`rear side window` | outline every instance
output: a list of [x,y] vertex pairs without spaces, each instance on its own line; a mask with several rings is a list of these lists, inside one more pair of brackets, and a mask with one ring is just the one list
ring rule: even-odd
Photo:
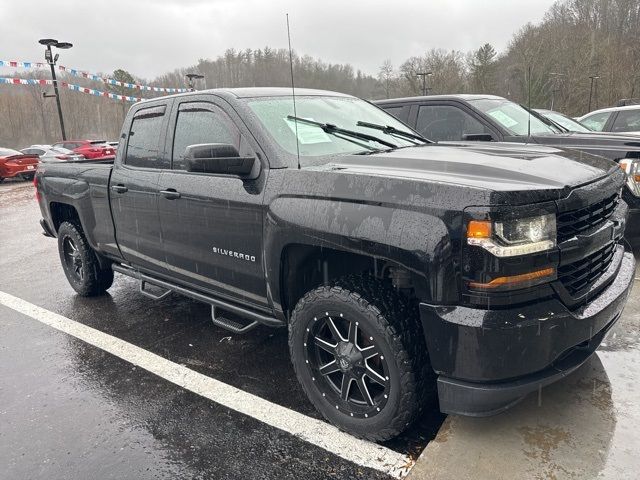
[[602,131],[605,125],[611,114],[611,112],[600,112],[602,113],[597,113],[587,117],[582,120],[581,119],[581,123],[587,126],[590,130],[597,131]]
[[636,109],[632,110],[625,110],[619,111],[612,128],[612,132],[627,132],[640,131],[640,109]]
[[160,110],[156,107],[138,111],[135,115],[128,134],[128,143],[124,163],[129,166],[145,168],[169,168],[169,163],[160,152],[160,142],[164,117],[164,106]]
[[223,111],[213,105],[205,107],[185,104],[181,108],[178,114],[174,137],[172,158],[174,170],[182,170],[186,169],[184,158],[186,148],[191,145],[219,143],[232,145],[240,151],[240,133],[236,127]]
[[421,105],[419,109],[416,127],[416,130],[426,138],[435,141],[458,141],[463,140],[463,136],[467,134],[489,134],[492,132],[480,122],[468,113],[457,107],[449,105]]
[[404,106],[389,106],[389,107],[382,105],[383,110],[404,122],[407,122],[408,116],[409,108],[405,108]]

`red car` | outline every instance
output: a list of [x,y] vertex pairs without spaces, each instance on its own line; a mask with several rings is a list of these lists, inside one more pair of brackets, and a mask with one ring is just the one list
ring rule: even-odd
[[106,159],[115,157],[115,149],[102,140],[68,140],[60,142],[53,145],[53,147],[62,147],[73,151],[76,153],[84,155],[85,158],[90,159]]
[[0,148],[0,183],[6,178],[10,178],[18,176],[18,175],[27,180],[33,179],[35,171],[39,162],[39,157],[36,155],[28,154],[24,154],[18,151],[12,149]]

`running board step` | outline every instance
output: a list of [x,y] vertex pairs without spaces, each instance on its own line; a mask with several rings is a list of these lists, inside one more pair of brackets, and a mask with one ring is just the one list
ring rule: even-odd
[[233,333],[238,334],[243,334],[253,329],[257,326],[259,322],[255,320],[248,323],[243,323],[239,321],[224,317],[220,316],[216,316],[216,307],[212,305],[211,309],[211,313],[212,321],[215,325],[225,329]]
[[161,294],[156,294],[148,290],[146,287],[148,283],[146,280],[140,280],[140,284],[139,289],[140,293],[154,300],[160,300],[166,297],[172,293],[172,291],[168,289],[163,289],[160,286],[152,285],[163,290]]
[[[255,326],[251,323],[248,326],[243,319],[249,322],[256,322],[271,327],[283,327],[287,324],[282,320],[277,318],[271,314],[262,313],[246,307],[202,293],[197,291],[150,275],[142,272],[128,265],[119,264],[113,263],[112,268],[114,271],[136,279],[141,282],[140,287],[140,291],[148,297],[155,299],[161,299],[173,292],[222,309],[226,312],[230,312],[233,317],[238,317],[243,320],[238,321],[234,319],[233,322],[240,331],[239,333],[244,333]],[[163,292],[160,294],[156,294],[147,288],[150,286],[156,287]],[[225,328],[229,322],[225,320],[220,324],[215,321],[216,316],[213,314],[215,324]]]

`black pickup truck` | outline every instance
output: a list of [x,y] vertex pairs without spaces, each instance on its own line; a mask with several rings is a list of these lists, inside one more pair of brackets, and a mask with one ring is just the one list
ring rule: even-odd
[[534,110],[530,112],[520,105],[501,97],[492,95],[452,94],[379,100],[375,103],[429,139],[437,142],[488,141],[530,143],[573,149],[602,156],[618,162],[627,174],[627,186],[623,191],[623,198],[630,208],[627,237],[635,242],[640,240],[640,137],[636,135],[612,134],[597,132],[572,132],[555,123]]
[[137,103],[125,119],[115,163],[79,162],[40,165],[35,179],[45,235],[57,237],[61,263],[71,286],[81,295],[100,295],[112,285],[115,271],[139,280],[141,292],[156,299],[174,291],[211,305],[214,324],[240,334],[260,324],[288,328],[290,356],[300,383],[314,405],[330,422],[360,437],[381,442],[402,432],[428,404],[436,385],[441,411],[469,415],[490,415],[506,409],[529,393],[566,375],[585,362],[620,316],[633,282],[635,259],[622,243],[628,206],[619,198],[627,177],[615,163],[595,156],[546,147],[493,143],[446,146],[430,143],[390,115],[363,100],[332,92],[299,90],[294,105],[290,90],[253,88],[194,92]]

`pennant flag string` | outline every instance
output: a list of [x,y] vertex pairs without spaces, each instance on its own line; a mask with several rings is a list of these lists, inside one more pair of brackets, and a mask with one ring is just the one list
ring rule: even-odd
[[[65,72],[73,76],[79,77],[107,84],[143,91],[149,91],[167,93],[181,93],[189,91],[187,88],[165,87],[159,87],[119,81],[111,78],[105,77],[78,69],[57,65],[58,70]],[[49,65],[41,62],[32,62],[0,60],[0,67],[27,68],[43,68]]]
[[[106,97],[112,99],[131,102],[137,102],[143,100],[142,98],[117,94],[84,87],[78,85],[70,84],[66,82],[58,81],[58,86],[70,90],[95,96]],[[0,77],[0,84],[21,85],[53,85],[53,80],[47,79],[28,79],[18,78]]]

